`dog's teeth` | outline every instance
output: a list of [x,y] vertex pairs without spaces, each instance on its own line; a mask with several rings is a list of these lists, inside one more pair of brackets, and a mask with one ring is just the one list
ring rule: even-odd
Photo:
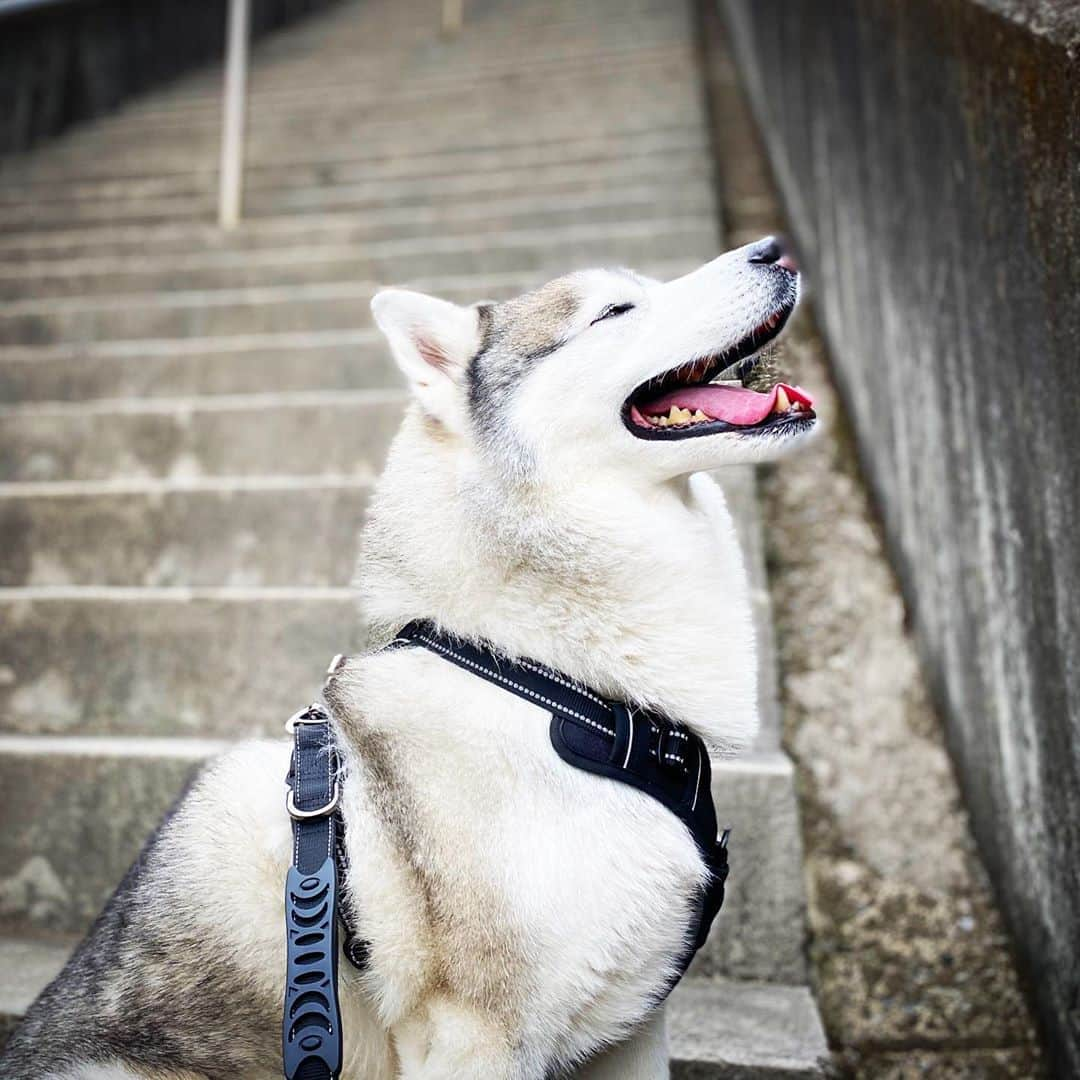
[[782,386],[777,389],[776,399],[773,411],[777,413],[785,413],[789,411],[791,407],[791,402]]
[[709,418],[699,409],[693,413],[692,419],[696,422],[707,421]]

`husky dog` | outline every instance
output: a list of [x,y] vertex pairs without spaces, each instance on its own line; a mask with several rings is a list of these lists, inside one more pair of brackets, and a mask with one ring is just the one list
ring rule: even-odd
[[[808,396],[782,384],[760,393],[743,387],[761,348],[779,333],[798,300],[798,273],[772,239],[731,252],[668,284],[624,270],[575,272],[515,299],[466,307],[396,288],[374,297],[373,313],[409,383],[413,398],[377,489],[363,540],[357,583],[376,645],[413,619],[542,663],[606,697],[659,711],[698,733],[719,753],[733,753],[754,736],[756,671],[748,581],[721,490],[702,470],[772,459],[810,434],[816,420]],[[346,1078],[537,1080],[557,1076],[654,1080],[669,1074],[662,994],[680,957],[706,868],[685,826],[662,805],[631,787],[569,767],[551,749],[547,712],[419,648],[354,656],[336,667],[325,689],[343,769],[341,801],[350,869],[343,901],[371,951],[365,972],[340,965]],[[242,744],[205,770],[157,832],[62,973],[33,1006],[0,1061],[3,1078],[277,1078],[280,1074],[280,1019],[284,989],[283,886],[292,851],[283,784],[291,749],[283,741]]]

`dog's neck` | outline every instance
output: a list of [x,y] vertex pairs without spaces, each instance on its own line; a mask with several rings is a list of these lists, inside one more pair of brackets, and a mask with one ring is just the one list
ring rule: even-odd
[[703,491],[700,480],[638,487],[632,477],[584,476],[541,487],[511,483],[491,473],[457,441],[410,413],[396,441],[374,497],[363,541],[357,579],[365,616],[375,641],[387,640],[398,627],[414,619],[432,619],[445,630],[472,639],[485,639],[512,657],[528,657],[562,672],[606,696],[657,710],[688,726],[721,751],[746,746],[756,728],[756,670],[751,610],[741,552],[721,495]]

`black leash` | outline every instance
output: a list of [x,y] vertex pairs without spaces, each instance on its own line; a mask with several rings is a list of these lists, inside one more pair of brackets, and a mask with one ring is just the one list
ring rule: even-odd
[[336,853],[343,828],[338,809],[340,791],[329,715],[320,705],[312,705],[293,716],[287,725],[294,739],[287,803],[293,830],[293,861],[286,880],[287,973],[283,1022],[283,1061],[286,1080],[336,1080],[340,1073],[342,1052],[340,1013],[337,996],[339,891],[342,878],[338,872]]
[[[708,869],[710,877],[700,896],[696,919],[675,975],[658,1001],[677,983],[702,945],[723,902],[728,868],[727,829],[718,837],[708,752],[700,737],[663,717],[604,699],[557,672],[529,660],[512,661],[486,646],[449,637],[425,621],[403,627],[389,648],[420,646],[500,687],[551,712],[550,737],[556,753],[571,766],[633,786],[660,802],[687,826]],[[294,852],[286,886],[287,976],[283,1022],[284,1075],[289,1080],[338,1080],[341,1066],[342,1042],[337,991],[339,922],[345,956],[360,970],[367,965],[367,943],[358,937],[339,900],[347,868],[339,808],[338,764],[328,712],[320,705],[311,705],[291,718],[287,726],[294,738],[287,807],[293,823]]]

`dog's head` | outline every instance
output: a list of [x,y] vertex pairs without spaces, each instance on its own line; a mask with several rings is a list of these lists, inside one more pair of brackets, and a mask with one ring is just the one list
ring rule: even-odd
[[521,476],[565,478],[578,469],[633,469],[640,476],[660,481],[694,471],[774,458],[812,431],[816,421],[810,396],[798,388],[779,383],[760,391],[743,385],[755,374],[763,347],[779,335],[798,301],[799,274],[779,243],[771,238],[728,253],[685,276],[665,284],[624,270],[590,270],[567,275],[512,300],[464,307],[415,292],[393,289],[380,292],[371,303],[376,321],[385,333],[423,411],[446,430],[472,443],[480,454]]

